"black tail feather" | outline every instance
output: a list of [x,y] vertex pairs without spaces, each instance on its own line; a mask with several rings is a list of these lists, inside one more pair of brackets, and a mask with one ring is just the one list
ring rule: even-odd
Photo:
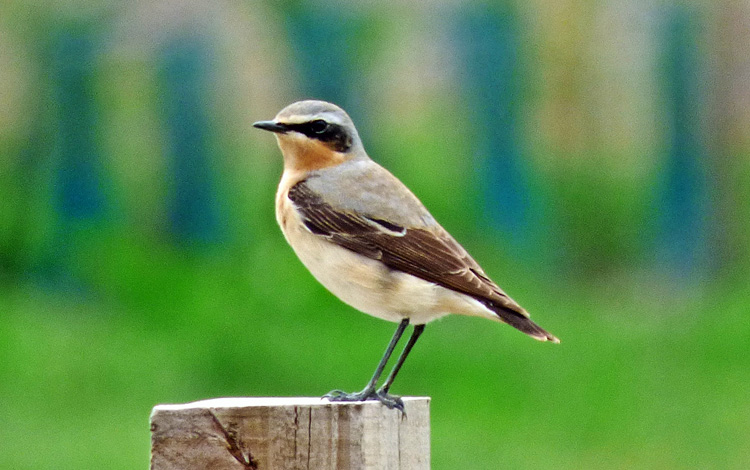
[[560,343],[559,339],[542,328],[526,316],[505,306],[500,306],[491,301],[481,300],[487,307],[497,314],[501,321],[540,341],[550,341],[554,343]]

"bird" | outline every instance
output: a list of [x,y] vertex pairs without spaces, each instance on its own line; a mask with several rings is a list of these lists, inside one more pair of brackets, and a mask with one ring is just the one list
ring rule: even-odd
[[[275,198],[276,219],[287,241],[300,260],[319,282],[342,301],[360,311],[398,325],[372,377],[363,390],[352,393],[334,389],[323,397],[331,401],[342,402],[374,400],[404,412],[403,400],[389,390],[405,360],[429,322],[450,314],[475,316],[505,323],[538,340],[559,343],[559,339],[529,319],[529,313],[502,290],[469,254],[435,219],[416,196],[396,177],[368,156],[353,121],[343,109],[329,102],[304,99],[286,106],[272,120],[254,122],[253,127],[274,133],[283,157],[284,168]],[[414,330],[381,388],[376,388],[384,369],[403,334],[410,323]]]

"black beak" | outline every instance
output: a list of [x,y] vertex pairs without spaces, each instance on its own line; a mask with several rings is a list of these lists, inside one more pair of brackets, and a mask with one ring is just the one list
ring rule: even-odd
[[258,121],[253,124],[254,127],[276,133],[285,133],[290,129],[286,125],[272,121]]

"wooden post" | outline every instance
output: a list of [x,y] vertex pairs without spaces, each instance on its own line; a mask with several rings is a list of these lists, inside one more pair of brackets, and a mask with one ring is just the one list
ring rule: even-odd
[[375,401],[347,403],[332,402],[319,398],[295,397],[273,397],[269,398],[220,398],[179,405],[159,405],[153,408],[151,419],[152,445],[150,470],[257,470],[328,469],[429,470],[430,464],[429,397],[404,397],[406,416]]

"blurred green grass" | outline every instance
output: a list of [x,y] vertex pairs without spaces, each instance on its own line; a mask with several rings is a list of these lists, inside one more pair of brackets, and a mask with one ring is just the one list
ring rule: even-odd
[[[747,468],[750,464],[750,403],[747,399],[750,324],[746,315],[747,293],[740,282],[727,281],[684,290],[665,288],[667,280],[609,279],[606,286],[520,272],[507,289],[526,303],[536,320],[562,338],[561,346],[535,343],[507,326],[453,316],[430,325],[394,388],[395,393],[432,396],[432,468]],[[229,257],[213,257],[210,262],[150,261],[151,279],[134,274],[131,282],[149,284],[162,277],[171,279],[174,290],[130,297],[128,283],[114,286],[105,294],[53,294],[22,283],[3,285],[0,298],[3,320],[0,324],[0,394],[3,398],[0,468],[137,468],[147,464],[149,445],[148,415],[153,405],[222,396],[321,395],[333,388],[359,389],[369,377],[394,325],[357,313],[328,294],[300,266],[286,261],[294,255],[279,242],[256,252],[263,255],[241,283],[240,265]]]

